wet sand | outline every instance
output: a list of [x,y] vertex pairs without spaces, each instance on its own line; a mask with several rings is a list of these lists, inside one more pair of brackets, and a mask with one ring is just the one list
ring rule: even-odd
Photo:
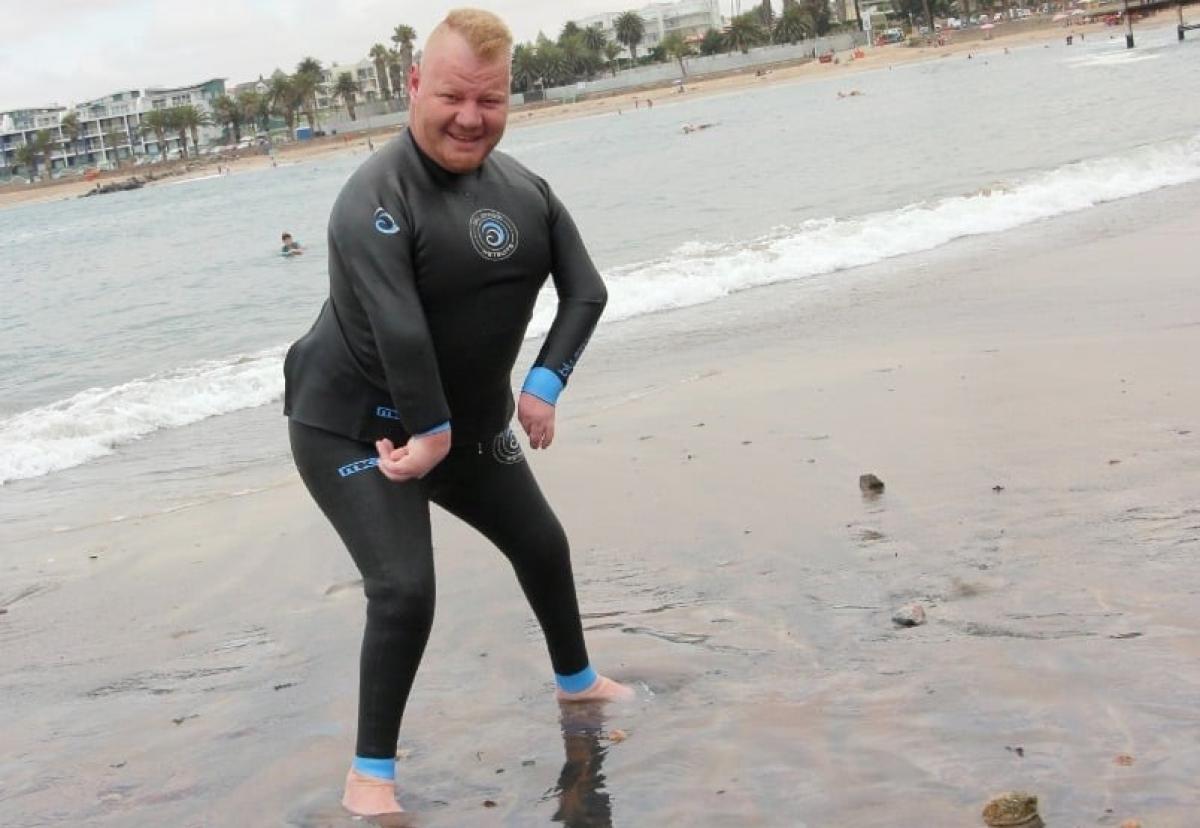
[[[1197,549],[1200,530],[1200,393],[1194,361],[1200,341],[1200,280],[1195,279],[1200,187],[1171,190],[845,274],[842,288],[817,293],[798,283],[742,293],[724,302],[603,327],[564,400],[556,447],[530,459],[570,533],[594,663],[642,689],[641,701],[617,711],[580,711],[561,723],[539,634],[499,553],[440,513],[434,521],[440,592],[435,628],[402,735],[401,794],[415,825],[974,826],[989,793],[1020,787],[1040,795],[1046,825],[1192,826],[1199,811]],[[4,538],[0,692],[0,824],[14,828],[48,825],[357,825],[338,811],[339,785],[352,747],[357,643],[364,605],[347,555],[287,467],[272,487],[196,507],[56,533],[29,526]],[[927,625],[896,629],[891,611],[912,600],[926,606]],[[857,477],[871,471],[887,483],[882,496],[864,498]]]

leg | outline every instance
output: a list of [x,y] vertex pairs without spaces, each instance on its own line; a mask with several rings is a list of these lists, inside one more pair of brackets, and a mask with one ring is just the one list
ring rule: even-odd
[[[468,449],[456,450],[432,476],[431,497],[438,504],[479,531],[499,548],[509,561],[543,631],[560,688],[559,699],[572,700],[590,690],[589,700],[610,700],[632,696],[631,690],[593,673],[584,640],[571,566],[569,547],[565,532],[540,490],[511,432],[505,432],[481,452]],[[602,687],[601,697],[594,695]]]
[[[428,505],[424,484],[418,482],[399,484],[387,480],[374,466],[375,447],[293,422],[289,429],[295,463],[310,493],[343,540],[363,578],[367,600],[366,623],[361,649],[357,746],[354,772],[386,779],[393,766],[401,717],[431,628],[435,593]],[[386,791],[395,803],[391,784],[376,789],[372,802]],[[351,805],[348,785],[347,807],[362,812]]]

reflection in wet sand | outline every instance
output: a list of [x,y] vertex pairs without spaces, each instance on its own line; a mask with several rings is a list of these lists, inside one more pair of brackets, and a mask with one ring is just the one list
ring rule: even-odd
[[605,718],[602,704],[571,704],[561,706],[562,712],[561,720],[565,759],[557,783],[542,799],[547,800],[557,796],[559,805],[551,820],[573,828],[606,828],[612,825],[612,807],[602,767],[608,749],[604,742],[607,738],[604,728]]

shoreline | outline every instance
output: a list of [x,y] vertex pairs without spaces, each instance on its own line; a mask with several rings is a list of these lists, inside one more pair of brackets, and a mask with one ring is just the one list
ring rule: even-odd
[[[660,105],[772,85],[838,77],[851,77],[866,71],[927,62],[968,53],[985,57],[1005,50],[1052,42],[1064,38],[1067,33],[1079,34],[1112,33],[1112,28],[1100,23],[1069,27],[1048,23],[1032,28],[1023,23],[1009,22],[1004,31],[985,41],[976,29],[957,32],[955,39],[942,46],[910,46],[906,44],[864,47],[865,58],[854,59],[851,51],[838,53],[834,64],[822,64],[814,60],[770,68],[764,76],[754,74],[761,67],[751,67],[715,77],[707,76],[685,83],[686,94],[678,94],[672,83],[664,83],[633,92],[623,91],[558,105],[535,105],[512,108],[509,117],[509,129],[633,110],[645,100]],[[217,164],[231,168],[231,174],[268,168],[272,162],[272,156],[256,154],[232,158],[206,156],[199,160],[104,173],[92,181],[73,179],[0,188],[0,208],[79,198],[99,185],[129,180],[140,172],[162,176],[145,186],[154,186],[213,175]],[[292,164],[366,149],[367,136],[378,143],[396,134],[399,128],[389,127],[371,131],[279,145],[275,155],[277,162]],[[1155,26],[1167,12],[1160,12],[1143,20],[1142,25]],[[191,167],[180,172],[181,165]]]

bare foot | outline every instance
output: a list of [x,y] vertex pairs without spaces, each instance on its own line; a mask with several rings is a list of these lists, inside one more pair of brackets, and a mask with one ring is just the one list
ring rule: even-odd
[[342,805],[353,814],[360,816],[374,816],[404,812],[396,799],[394,781],[366,775],[351,769],[347,775]]
[[556,690],[556,699],[561,702],[604,702],[627,701],[636,698],[636,693],[632,688],[600,675],[596,682],[586,690],[576,693],[571,693],[560,690]]

